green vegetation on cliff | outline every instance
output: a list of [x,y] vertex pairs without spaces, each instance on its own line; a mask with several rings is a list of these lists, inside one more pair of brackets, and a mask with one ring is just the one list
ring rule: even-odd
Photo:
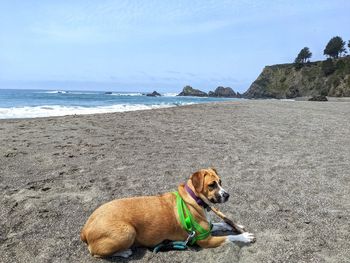
[[340,97],[345,96],[350,97],[350,56],[332,60],[330,59],[323,61],[309,62],[300,67],[296,67],[295,63],[266,66],[256,80],[252,83],[250,87],[243,95],[247,98],[293,98],[303,96],[313,96],[317,95],[334,96]]
[[341,37],[337,36],[331,39],[326,46],[325,50],[324,51],[324,55],[326,55],[332,58],[339,58],[342,54],[346,54],[345,44],[346,44]]
[[312,53],[310,51],[308,47],[304,47],[299,53],[296,58],[294,62],[295,63],[304,63],[308,62],[311,57],[312,57]]

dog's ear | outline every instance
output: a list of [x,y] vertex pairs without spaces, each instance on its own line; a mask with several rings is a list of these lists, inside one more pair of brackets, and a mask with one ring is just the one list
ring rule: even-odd
[[202,192],[204,185],[204,179],[205,175],[204,172],[200,171],[196,172],[197,173],[192,174],[190,178],[195,189],[197,193],[198,193]]
[[218,176],[217,170],[213,167],[211,167],[207,168],[213,170]]

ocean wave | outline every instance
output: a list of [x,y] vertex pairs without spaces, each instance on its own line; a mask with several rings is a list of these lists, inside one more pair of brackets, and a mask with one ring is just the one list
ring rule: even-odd
[[177,93],[164,93],[163,96],[168,97],[175,97],[179,94]]
[[166,103],[153,105],[137,104],[122,104],[106,106],[89,107],[73,106],[50,105],[38,106],[15,107],[9,108],[0,108],[0,119],[30,118],[34,118],[56,116],[74,115],[95,114],[100,113],[121,112],[142,110],[146,110],[179,106],[192,104],[194,103],[178,103]]
[[77,95],[96,95],[99,93],[93,92],[86,92],[74,91],[70,91],[66,93]]
[[107,93],[109,94],[104,93],[107,95],[118,96],[143,96],[143,93],[116,93],[112,92],[111,94]]
[[54,94],[65,94],[69,92],[62,90],[51,90],[53,91],[49,91],[39,92],[39,93]]
[[98,92],[92,92],[76,91],[72,91],[56,90],[51,90],[53,91],[48,91],[38,92],[36,93],[52,94],[64,94],[81,95],[98,95]]

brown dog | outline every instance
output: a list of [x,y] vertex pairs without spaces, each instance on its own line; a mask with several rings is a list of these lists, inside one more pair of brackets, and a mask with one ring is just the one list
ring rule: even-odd
[[[86,223],[81,232],[81,239],[88,244],[88,248],[91,254],[96,257],[115,256],[129,257],[132,253],[130,247],[133,245],[138,245],[146,247],[153,247],[165,240],[183,241],[188,237],[188,233],[181,226],[176,206],[176,196],[172,193],[166,193],[159,196],[146,196],[129,198],[116,200],[106,203],[95,210]],[[208,229],[210,227],[207,213],[204,208],[200,205],[198,195],[202,193],[211,203],[222,203],[228,200],[229,195],[221,186],[221,181],[215,169],[210,168],[200,170],[192,175],[186,184],[179,184],[178,191],[195,219],[203,228]],[[239,235],[215,236],[210,236],[196,242],[199,246],[205,248],[216,247],[228,242],[234,242],[236,241],[248,243],[254,242],[255,239],[253,234],[246,232]],[[212,231],[228,231],[233,228],[225,223],[214,223]]]

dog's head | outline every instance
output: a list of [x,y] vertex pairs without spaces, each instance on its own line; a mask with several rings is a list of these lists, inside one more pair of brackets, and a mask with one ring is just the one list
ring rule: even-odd
[[191,181],[197,194],[203,194],[210,202],[215,203],[223,203],[227,201],[230,195],[222,188],[221,184],[221,180],[217,173],[217,171],[213,168],[209,168],[207,169],[203,169],[193,174],[190,178]]

